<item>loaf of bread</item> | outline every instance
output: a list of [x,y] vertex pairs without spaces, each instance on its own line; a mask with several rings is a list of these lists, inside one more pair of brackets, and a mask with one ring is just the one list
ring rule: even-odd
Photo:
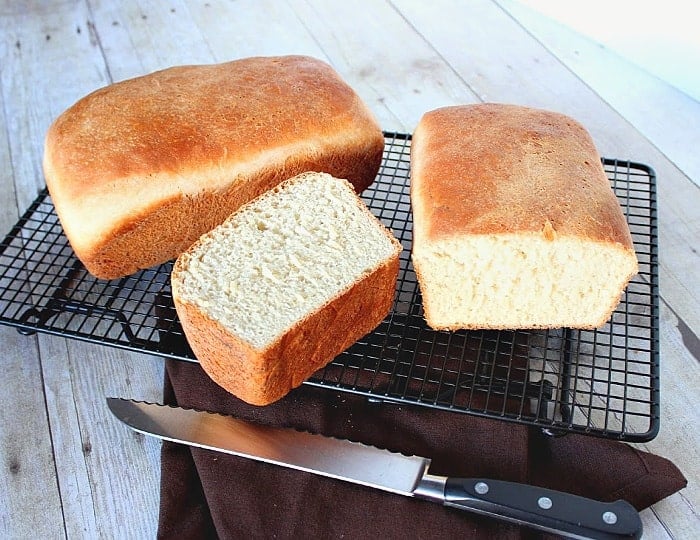
[[219,226],[204,235],[177,259],[171,277],[174,303],[188,342],[204,370],[220,386],[249,404],[262,405],[278,400],[379,324],[392,307],[398,271],[401,245],[371,213],[348,182],[322,173],[305,173],[289,180],[242,207]]
[[612,315],[629,280],[637,271],[637,261],[628,225],[588,132],[577,122],[562,114],[512,105],[483,104],[442,108],[425,114],[414,132],[411,154],[411,199],[414,223],[412,258],[420,287],[426,321],[434,329],[483,328],[487,329],[586,328],[601,327]]
[[375,179],[381,161],[384,139],[379,125],[358,96],[329,65],[307,56],[249,58],[221,64],[175,67],[108,86],[81,99],[56,119],[46,135],[44,165],[47,186],[64,230],[76,254],[90,272],[99,278],[116,278],[176,257],[202,234],[220,223],[238,207],[292,176],[307,171],[322,171],[350,181],[359,193]]

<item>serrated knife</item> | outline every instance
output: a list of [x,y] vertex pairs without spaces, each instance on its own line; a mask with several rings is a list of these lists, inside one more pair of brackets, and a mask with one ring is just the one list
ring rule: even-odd
[[627,501],[605,503],[570,494],[528,485],[482,478],[454,478],[429,474],[430,459],[396,453],[359,443],[287,428],[275,428],[249,422],[221,414],[117,398],[107,398],[108,407],[118,419],[136,431],[165,440],[274,464],[429,501],[572,538],[616,539],[641,537],[642,525],[638,512]]

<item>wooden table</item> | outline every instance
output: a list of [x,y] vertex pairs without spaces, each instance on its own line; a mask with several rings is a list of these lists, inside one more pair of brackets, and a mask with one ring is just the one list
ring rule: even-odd
[[[602,155],[650,164],[658,174],[661,314],[662,420],[659,436],[640,447],[672,459],[687,476],[690,486],[642,513],[647,538],[692,538],[700,534],[700,433],[700,340],[700,255],[700,158],[697,151],[700,104],[583,39],[512,1],[378,0],[339,2],[322,0],[150,2],[93,0],[17,2],[0,1],[0,193],[0,233],[4,236],[44,185],[41,163],[44,132],[57,115],[86,93],[107,84],[177,64],[218,62],[252,55],[307,54],[329,61],[368,103],[384,129],[410,133],[424,111],[449,104],[489,101],[509,102],[557,110],[577,118],[590,130]],[[59,537],[148,538],[156,534],[159,488],[159,443],[127,431],[109,416],[103,397],[112,395],[159,401],[164,362],[159,358],[43,334],[24,336],[11,327],[0,327],[4,375],[0,384],[0,537],[53,538]],[[622,25],[625,21],[606,21],[603,12],[600,23]]]

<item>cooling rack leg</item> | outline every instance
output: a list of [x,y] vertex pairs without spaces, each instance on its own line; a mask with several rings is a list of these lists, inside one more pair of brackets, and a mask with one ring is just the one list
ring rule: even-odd
[[565,347],[564,352],[564,360],[562,364],[560,376],[561,385],[560,406],[560,411],[564,422],[570,422],[572,417],[572,400],[573,390],[571,387],[571,367],[573,360],[572,343],[573,345],[572,329],[566,328],[564,332]]
[[[84,271],[84,267],[80,261],[76,259],[52,294],[44,308],[32,307],[23,312],[19,319],[21,323],[28,324],[29,320],[33,318],[37,320],[37,325],[45,325],[50,319],[63,311],[64,306],[70,300],[66,292],[73,289],[72,283],[74,283],[80,272]],[[22,327],[17,330],[24,335],[33,335],[37,331],[29,327]]]

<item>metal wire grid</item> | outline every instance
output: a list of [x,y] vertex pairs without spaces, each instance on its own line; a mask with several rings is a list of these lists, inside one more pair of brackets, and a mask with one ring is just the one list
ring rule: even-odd
[[[439,332],[428,329],[423,318],[421,296],[410,260],[412,225],[408,190],[410,135],[387,133],[384,159],[376,182],[362,195],[370,208],[394,233],[404,247],[394,307],[379,327],[314,375],[307,384],[361,394],[376,400],[421,405],[537,426],[551,434],[575,432],[608,438],[640,442],[655,438],[659,425],[659,379],[657,229],[655,175],[646,165],[605,159],[604,168],[627,216],[640,264],[640,273],[631,284],[608,325],[592,332],[563,329],[540,331],[475,331]],[[187,361],[196,361],[183,334],[170,297],[170,262],[115,281],[95,280],[76,259],[62,231],[48,194],[43,190],[0,245],[0,322],[17,327],[22,333],[47,332]]]

